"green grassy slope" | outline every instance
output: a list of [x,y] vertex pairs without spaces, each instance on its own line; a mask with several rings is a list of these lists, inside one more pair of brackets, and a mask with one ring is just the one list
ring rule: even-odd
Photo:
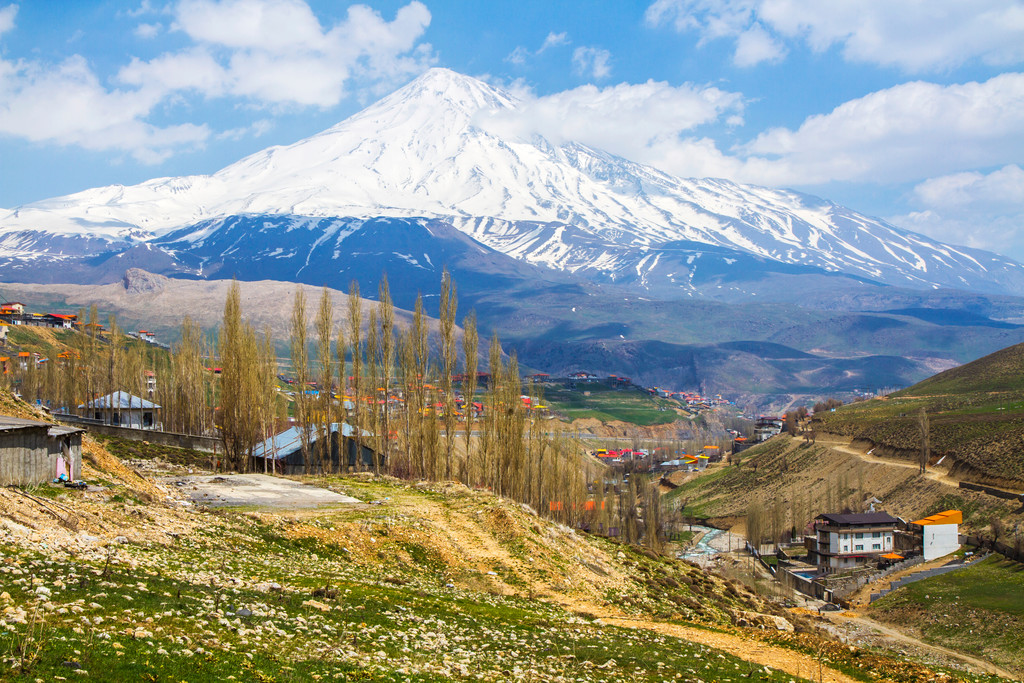
[[919,631],[926,641],[982,657],[1002,666],[1024,673],[1024,566],[996,555],[967,570],[950,573],[913,583],[894,592],[873,604],[869,612],[878,619],[903,627],[909,626]]
[[1024,414],[1024,345],[1015,345],[965,365],[944,372],[888,397],[845,406],[833,412],[815,416],[815,424],[820,430],[870,441],[875,444],[911,455],[921,447],[921,433],[918,421],[922,408],[928,414],[931,448],[936,458],[945,455],[956,461],[964,478],[1009,485],[1024,484]]

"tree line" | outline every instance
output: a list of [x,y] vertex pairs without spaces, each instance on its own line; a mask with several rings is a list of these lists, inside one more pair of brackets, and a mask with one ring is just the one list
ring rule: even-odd
[[[347,458],[332,448],[333,425],[348,423],[357,455],[367,448],[373,455],[368,470],[409,480],[456,481],[520,502],[559,522],[658,546],[660,510],[656,478],[621,479],[589,456],[558,420],[541,420],[527,407],[543,400],[533,385],[523,386],[516,356],[505,354],[495,333],[482,350],[474,312],[457,321],[458,301],[456,284],[446,269],[441,280],[439,315],[435,323],[426,316],[422,297],[417,297],[410,323],[398,325],[386,275],[379,283],[376,303],[366,304],[355,281],[350,286],[343,316],[338,316],[326,286],[312,308],[301,285],[295,289],[287,344],[291,401],[279,389],[278,344],[269,328],[258,331],[243,317],[239,282],[230,284],[219,328],[209,337],[190,317],[183,320],[178,341],[166,353],[123,335],[112,316],[101,334],[95,309],[80,314],[85,334],[68,337],[75,351],[41,369],[32,366],[20,380],[23,395],[44,397],[70,413],[97,396],[122,390],[161,404],[163,429],[188,434],[218,435],[222,444],[220,467],[232,471],[269,471],[274,460],[253,457],[253,449],[289,424],[297,427],[307,473],[331,473],[347,469]],[[147,371],[156,382],[151,395],[147,389]]]

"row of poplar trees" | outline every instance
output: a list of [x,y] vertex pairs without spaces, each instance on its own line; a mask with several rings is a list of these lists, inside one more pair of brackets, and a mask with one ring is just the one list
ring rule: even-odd
[[[455,284],[446,269],[442,277],[438,321],[427,318],[421,297],[417,297],[411,321],[398,325],[386,276],[380,282],[376,304],[365,304],[356,281],[351,284],[344,318],[337,320],[328,289],[324,288],[312,317],[303,287],[297,287],[293,303],[289,344],[294,391],[292,414],[299,429],[307,472],[324,473],[348,468],[346,453],[337,458],[331,450],[333,424],[348,423],[358,452],[372,451],[371,470],[410,480],[456,481],[521,502],[558,521],[607,533],[612,530],[633,542],[642,536],[654,545],[658,535],[647,532],[660,510],[654,484],[612,480],[606,467],[592,460],[557,420],[542,420],[527,407],[542,401],[534,386],[523,387],[516,357],[504,355],[497,334],[490,339],[484,374],[475,315],[470,313],[456,326],[458,303]],[[213,344],[197,323],[186,317],[170,354],[159,353],[151,346],[124,336],[113,318],[100,336],[95,307],[89,312],[85,335],[73,335],[77,351],[40,369],[33,362],[19,378],[23,395],[53,400],[71,412],[92,398],[120,390],[151,399],[162,406],[163,429],[188,434],[219,435],[223,444],[220,467],[234,471],[267,470],[269,460],[252,458],[253,448],[281,429],[288,415],[287,401],[278,389],[279,371],[275,340],[269,328],[259,332],[243,318],[239,283],[233,281],[226,296],[222,323]],[[147,394],[146,371],[155,372],[155,394]],[[463,394],[461,417],[456,405],[456,388]]]

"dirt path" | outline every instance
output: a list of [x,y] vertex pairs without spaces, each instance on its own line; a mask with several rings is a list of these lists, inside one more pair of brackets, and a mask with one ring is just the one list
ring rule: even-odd
[[[840,452],[854,456],[871,463],[881,465],[915,470],[919,470],[919,464],[892,458],[885,458],[874,456],[860,450],[850,447],[847,442],[819,437],[816,442]],[[951,477],[944,471],[933,468],[926,469],[925,478],[953,487],[959,487],[959,480]]]
[[813,680],[820,680],[826,683],[852,683],[856,680],[830,668],[821,665],[813,657],[787,649],[770,645],[734,634],[717,632],[667,623],[626,618],[607,617],[599,619],[601,623],[625,628],[644,629],[718,649],[750,662],[780,670],[797,677],[802,677]]
[[992,663],[940,646],[928,643],[855,612],[842,612],[844,613],[827,614],[828,619],[839,626],[846,627],[851,622],[882,635],[887,639],[897,641],[928,652],[968,664],[975,672],[991,674],[1012,680],[1020,680],[1017,675]]

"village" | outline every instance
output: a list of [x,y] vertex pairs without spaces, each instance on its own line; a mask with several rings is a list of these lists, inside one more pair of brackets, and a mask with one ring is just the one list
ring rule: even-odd
[[[616,439],[567,433],[545,393],[627,392],[672,402],[682,420],[732,405],[722,397],[636,386],[629,378],[581,371],[557,378],[541,372],[511,379],[499,365],[497,383],[491,372],[457,372],[409,381],[352,375],[329,385],[309,372],[302,381],[293,373],[274,371],[271,409],[251,426],[260,433],[240,459],[231,460],[217,404],[189,431],[174,431],[160,396],[175,376],[161,370],[160,356],[179,351],[145,330],[122,332],[113,320],[109,326],[79,320],[81,315],[28,313],[16,302],[0,310],[0,347],[3,383],[47,417],[35,420],[0,415],[0,485],[92,490],[96,484],[83,476],[83,439],[93,437],[164,446],[193,453],[186,478],[180,469],[174,478],[196,505],[259,504],[290,505],[309,497],[282,477],[304,481],[330,473],[431,473],[443,482],[451,471],[483,491],[518,490],[547,517],[596,536],[657,547],[712,571],[726,571],[744,556],[752,563],[742,579],[755,586],[769,581],[779,591],[819,611],[850,609],[861,601],[869,604],[904,585],[968,568],[988,557],[987,552],[963,553],[962,546],[972,541],[958,531],[964,514],[953,508],[909,520],[886,512],[877,498],[852,506],[819,509],[789,534],[766,531],[778,522],[749,514],[729,531],[688,516],[668,500],[702,478],[744,467],[744,454],[753,447],[795,440],[811,441],[814,412],[758,417],[739,429],[728,428],[712,442],[629,438],[630,446],[613,445]],[[500,463],[499,436],[510,428],[521,430],[525,454],[550,452],[556,461],[550,474],[537,468],[538,486],[517,482],[510,469],[490,480],[484,473],[490,458]],[[88,352],[130,367],[134,375],[118,388],[98,375],[77,386],[98,388],[80,402],[63,401],[53,387],[72,387],[69,374],[90,375]],[[18,328],[49,328],[65,336],[65,350],[50,356],[11,345]],[[197,357],[202,393],[213,398],[223,395],[224,366],[215,355]],[[519,426],[497,421],[514,414]],[[553,486],[554,476],[563,477],[568,485]],[[818,410],[834,411],[834,403],[825,403]]]

